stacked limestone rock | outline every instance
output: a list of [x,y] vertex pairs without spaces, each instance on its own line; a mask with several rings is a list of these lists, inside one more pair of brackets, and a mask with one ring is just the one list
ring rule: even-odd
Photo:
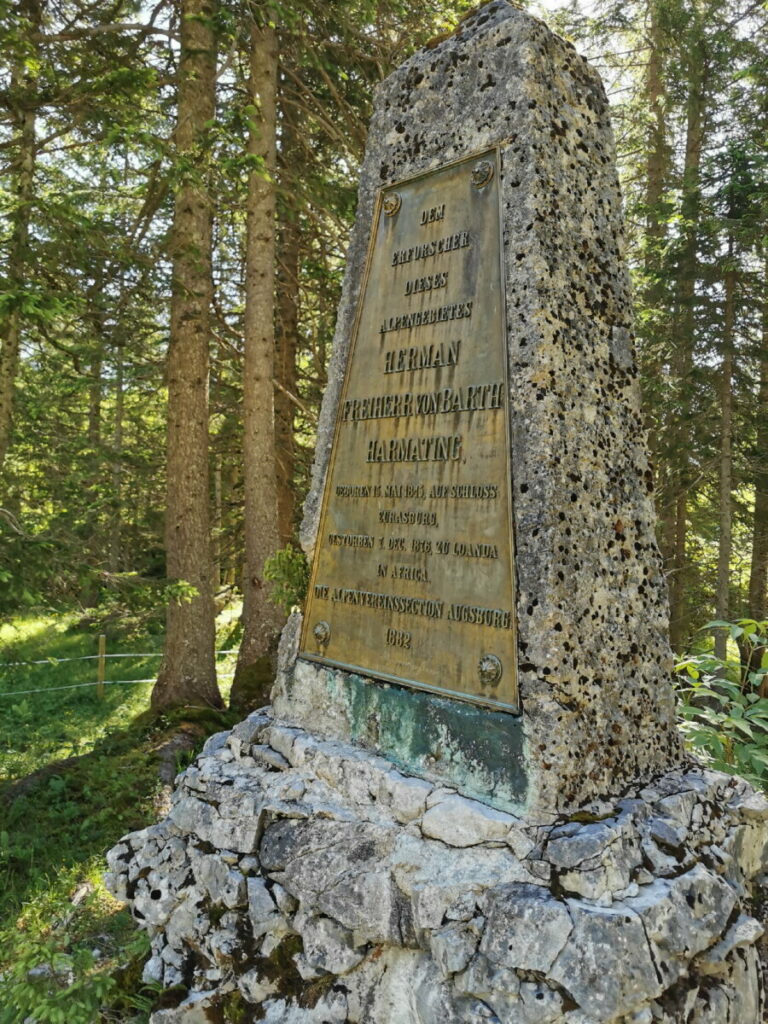
[[679,1024],[756,1024],[760,1019],[758,945],[762,931],[749,897],[766,868],[768,801],[740,780],[698,769],[674,773],[616,802],[590,804],[573,819],[527,822],[400,772],[381,757],[283,725],[265,710],[211,739],[197,762],[181,776],[167,820],[126,837],[109,855],[111,888],[152,936],[152,952],[145,976],[180,988],[181,1006],[156,1012],[152,1024],[240,1019],[302,1024],[349,1021],[364,1024],[444,1024],[485,1021],[501,1024]]

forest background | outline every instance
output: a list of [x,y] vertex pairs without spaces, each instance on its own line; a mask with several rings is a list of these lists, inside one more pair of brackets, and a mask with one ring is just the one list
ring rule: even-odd
[[[266,599],[263,560],[293,545],[307,480],[374,85],[415,48],[454,25],[469,5],[463,0],[422,5],[405,2],[253,3],[230,0],[162,0],[152,7],[130,0],[21,0],[0,5],[3,54],[0,148],[3,223],[0,289],[0,611],[10,614],[25,605],[82,606],[168,604],[166,656],[153,700],[157,707],[194,699],[218,703],[212,652],[214,600],[232,587],[245,602],[239,676],[270,650],[281,616]],[[767,185],[768,67],[765,5],[748,0],[643,2],[561,8],[546,17],[601,69],[611,96],[625,200],[645,409],[656,476],[659,537],[670,587],[673,647],[679,654],[707,619],[765,618],[768,563],[768,428]]]
[[[465,0],[273,0],[0,0],[0,618],[9,625],[40,612],[145,649],[155,635],[163,657],[150,700],[155,717],[181,705],[224,706],[216,659],[215,613],[242,606],[241,624],[226,635],[238,652],[229,702],[240,711],[265,698],[280,624],[307,580],[296,534],[306,492],[374,86],[416,48],[451,30],[472,5]],[[746,774],[767,776],[768,741],[751,742],[766,725],[764,623],[768,601],[768,9],[755,0],[575,0],[542,15],[601,70],[611,99],[627,222],[627,253],[634,282],[637,345],[656,486],[660,546],[669,583],[673,648],[685,660],[689,689],[681,691],[693,739],[708,743],[716,761],[735,761],[733,743],[747,744]],[[13,842],[0,828],[0,865]],[[22,701],[15,728],[34,712]],[[707,684],[703,703],[689,690]]]

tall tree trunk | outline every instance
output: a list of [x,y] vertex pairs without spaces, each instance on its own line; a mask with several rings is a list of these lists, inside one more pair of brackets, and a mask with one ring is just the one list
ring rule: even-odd
[[[0,329],[0,474],[11,442],[15,384],[18,371],[22,317],[22,294],[27,285],[28,253],[36,151],[35,59],[24,60],[20,55],[12,66],[9,93],[9,102],[15,135],[11,171],[13,178],[14,207],[10,217],[10,240],[7,270],[8,288],[12,296],[11,306]],[[40,0],[19,0],[19,16],[30,36],[39,31],[42,15]]]
[[248,182],[245,287],[243,388],[244,550],[242,635],[231,699],[232,706],[241,710],[268,699],[277,639],[284,616],[271,602],[263,571],[264,561],[279,545],[275,459],[274,393],[276,209],[275,182],[276,146],[277,37],[274,28],[253,23],[251,34],[249,97],[253,109],[247,152],[257,160]]
[[[648,9],[648,34],[649,56],[644,85],[650,117],[647,139],[646,181],[647,235],[654,241],[666,235],[666,220],[661,215],[660,207],[665,191],[670,160],[670,152],[667,136],[665,113],[666,103],[663,60],[666,41],[662,32],[657,2],[650,2]],[[651,257],[656,255],[650,250]]]
[[[768,617],[768,253],[764,260],[764,283],[765,289],[763,302],[760,371],[756,418],[756,463],[754,471],[755,496],[753,534],[748,597],[748,615],[757,621],[765,621]],[[749,670],[759,668],[765,651],[765,646],[759,646],[750,651]],[[768,676],[763,676],[759,689],[761,697],[768,697]]]
[[106,318],[103,302],[103,296],[105,288],[104,264],[99,263],[94,273],[94,281],[87,293],[87,300],[91,308],[90,319],[93,329],[95,348],[91,357],[89,369],[88,406],[87,431],[88,445],[93,455],[94,473],[98,475],[101,458],[102,430],[102,407],[104,387],[103,374],[103,365],[107,339]]
[[764,277],[765,295],[763,306],[762,339],[760,365],[760,373],[756,417],[756,461],[754,473],[755,497],[753,535],[748,597],[750,618],[760,621],[768,618],[768,254],[764,262]]
[[213,574],[215,590],[219,590],[223,583],[222,570],[222,547],[223,513],[222,468],[222,457],[221,452],[216,452],[214,459],[214,509],[213,532]]
[[181,181],[176,192],[171,246],[172,270],[171,325],[167,363],[168,409],[166,509],[167,579],[192,585],[195,592],[170,601],[167,614],[167,631],[162,665],[151,697],[154,710],[194,703],[222,706],[215,669],[215,623],[209,497],[209,347],[213,291],[211,257],[212,243],[212,205],[209,180],[208,127],[215,115],[216,47],[213,25],[216,0],[182,0],[177,129],[175,139]]
[[[667,218],[662,207],[669,180],[671,157],[666,120],[667,103],[664,74],[664,55],[669,43],[661,25],[661,14],[657,0],[650,0],[646,10],[648,59],[643,85],[648,115],[645,168],[644,291],[640,300],[650,313],[650,329],[640,349],[645,378],[655,387],[668,375],[665,368],[667,354],[664,343],[669,334],[668,305],[663,252],[667,236]],[[656,489],[660,526],[660,543],[666,570],[670,568],[674,556],[675,506],[668,493],[667,467],[659,457],[664,412],[658,411],[649,426],[649,447],[656,470]],[[658,401],[647,403],[647,408],[658,410]]]
[[[720,384],[721,434],[719,469],[719,533],[716,592],[716,617],[721,620],[730,620],[730,568],[732,548],[733,428],[733,396],[732,387],[734,368],[734,319],[736,274],[733,264],[733,239],[729,236],[728,261],[724,276],[723,353]],[[714,650],[716,657],[726,660],[728,631],[720,629],[715,632]]]
[[[276,351],[275,376],[277,383],[275,391],[275,420],[277,500],[278,527],[281,547],[285,547],[295,539],[295,509],[296,501],[294,481],[295,459],[294,419],[295,405],[293,398],[297,389],[297,371],[296,362],[298,342],[300,239],[298,215],[295,203],[291,201],[288,205],[281,225],[277,283]],[[281,153],[283,166],[290,171],[295,165],[297,154],[294,125],[286,119],[283,128]],[[290,190],[284,186],[283,193],[287,196]]]
[[109,536],[109,570],[114,573],[119,572],[121,567],[122,543],[122,496],[124,413],[124,359],[122,345],[117,345],[115,350],[116,354],[114,414],[114,421],[111,460],[112,494],[112,506]]
[[101,444],[102,392],[103,387],[102,374],[102,356],[100,352],[92,358],[89,369],[90,383],[88,389],[88,412],[87,431],[88,445],[94,456],[94,462],[98,461]]
[[692,401],[691,394],[696,322],[695,298],[698,273],[698,253],[700,202],[700,173],[704,131],[706,58],[701,28],[697,25],[691,30],[693,39],[688,53],[689,87],[686,116],[686,135],[681,208],[683,223],[683,240],[678,264],[677,299],[673,341],[672,375],[679,394],[679,406],[670,450],[674,450],[678,461],[670,475],[675,510],[674,539],[670,588],[670,634],[673,650],[681,652],[688,633],[687,593],[689,570],[686,547],[688,491],[692,485],[690,463]]

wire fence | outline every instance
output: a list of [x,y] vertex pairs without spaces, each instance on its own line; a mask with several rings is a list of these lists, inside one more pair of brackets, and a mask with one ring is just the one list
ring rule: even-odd
[[[126,680],[108,680],[104,678],[106,660],[125,658],[141,659],[162,657],[162,652],[122,652],[108,653],[104,650],[103,637],[100,637],[100,649],[98,654],[61,658],[52,657],[28,661],[0,662],[0,676],[5,669],[20,667],[56,667],[62,664],[74,662],[98,661],[98,676],[96,680],[80,683],[20,690],[0,691],[0,697],[17,697],[32,694],[97,687],[101,696],[103,686],[134,685],[156,682],[155,677],[150,678]],[[238,654],[237,648],[215,651],[217,657]],[[216,673],[222,678],[230,678],[234,676],[233,672]]]
[[[67,685],[23,690],[0,692],[0,697],[17,696],[29,694],[54,692],[55,691],[76,689],[95,686],[126,685],[153,683],[156,681],[156,676],[151,678],[132,680],[111,680],[93,681],[85,683]],[[220,678],[232,678],[234,673],[216,673]]]
[[[31,661],[0,662],[0,670],[10,667],[44,665],[56,666],[63,663],[92,660],[98,660],[102,658],[139,658],[162,657],[162,652],[139,653],[109,653],[74,657],[62,658],[48,657],[50,658]],[[217,656],[235,654],[239,652],[236,648],[229,650],[222,650],[215,652]]]

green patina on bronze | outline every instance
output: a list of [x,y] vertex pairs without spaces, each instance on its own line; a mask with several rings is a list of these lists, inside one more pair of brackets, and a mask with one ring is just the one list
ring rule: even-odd
[[525,765],[523,726],[520,718],[389,684],[380,684],[353,674],[325,671],[325,680],[329,699],[344,710],[352,740],[385,756],[405,772],[433,777],[466,795],[508,812],[520,813],[528,797],[528,781]]

